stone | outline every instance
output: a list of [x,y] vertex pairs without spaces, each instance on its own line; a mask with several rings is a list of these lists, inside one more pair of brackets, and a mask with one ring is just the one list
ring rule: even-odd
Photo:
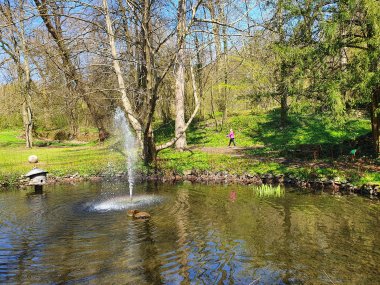
[[136,219],[149,219],[151,217],[149,213],[145,212],[138,212],[136,213],[132,216]]
[[180,175],[176,175],[175,177],[175,181],[182,181],[182,177]]
[[30,155],[28,158],[29,163],[37,163],[38,161],[38,157],[35,155]]
[[278,183],[283,183],[284,181],[284,175],[280,174],[280,175],[275,176],[275,182]]

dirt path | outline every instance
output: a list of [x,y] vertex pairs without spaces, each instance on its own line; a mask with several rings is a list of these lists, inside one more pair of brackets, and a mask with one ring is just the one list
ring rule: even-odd
[[229,147],[225,146],[227,147],[195,147],[191,149],[194,150],[198,150],[206,153],[215,154],[227,154],[238,157],[251,156],[246,153],[246,151],[253,150],[257,149],[262,147]]

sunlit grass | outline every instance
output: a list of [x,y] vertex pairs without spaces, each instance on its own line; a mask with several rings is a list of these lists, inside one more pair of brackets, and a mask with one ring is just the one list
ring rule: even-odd
[[[326,143],[336,143],[346,139],[352,139],[371,130],[369,120],[360,119],[352,120],[339,127],[327,126],[323,120],[312,117],[290,117],[290,125],[285,129],[281,129],[278,124],[278,113],[256,114],[246,112],[239,115],[231,115],[227,121],[222,131],[216,131],[213,119],[194,124],[186,134],[191,151],[178,152],[173,149],[167,149],[159,153],[157,165],[162,172],[168,174],[177,173],[181,174],[188,170],[209,171],[213,172],[226,171],[232,174],[241,174],[245,173],[256,174],[270,173],[275,174],[289,174],[305,179],[312,177],[330,179],[336,177],[349,180],[356,183],[380,183],[380,178],[378,174],[369,172],[363,173],[359,170],[339,170],[332,168],[326,168],[316,169],[312,167],[287,166],[275,160],[268,161],[258,159],[258,157],[273,158],[278,158],[283,150],[299,144]],[[101,146],[96,142],[68,142],[36,140],[36,146],[32,149],[26,149],[21,130],[1,130],[0,135],[0,181],[14,181],[30,170],[35,165],[30,165],[27,161],[29,155],[36,154],[40,161],[37,166],[45,169],[55,176],[71,175],[77,173],[82,176],[95,175],[126,171],[125,157],[111,146],[112,140]],[[211,147],[217,149],[222,149],[228,145],[227,133],[231,127],[235,130],[237,147],[253,147],[243,151],[241,156],[216,151],[211,153],[204,152],[199,147]],[[171,138],[174,132],[174,122],[164,125],[156,124],[155,138],[157,142],[163,142]]]
[[[46,170],[51,174],[55,176],[60,176],[71,175],[77,173],[82,176],[95,175],[109,171],[110,167],[115,172],[126,170],[125,159],[121,154],[111,150],[105,146],[90,146],[60,147],[36,147],[32,149],[27,149],[22,146],[14,146],[0,147],[0,180],[13,181],[19,178],[33,167],[37,166]],[[33,154],[38,156],[39,163],[31,165],[28,161],[28,157]]]
[[284,195],[286,190],[279,185],[275,186],[263,184],[264,185],[254,186],[253,185],[252,190],[254,194],[260,197],[280,197]]
[[[230,128],[234,129],[237,146],[245,147],[260,146],[264,146],[268,149],[273,150],[281,150],[287,147],[294,146],[300,144],[311,144],[338,143],[347,139],[352,139],[358,136],[368,133],[371,129],[369,120],[360,118],[349,120],[344,124],[340,126],[336,126],[333,124],[327,124],[323,119],[316,116],[306,116],[302,117],[290,114],[289,125],[284,129],[279,126],[279,113],[276,111],[264,114],[257,114],[245,113],[241,115],[231,115],[225,124],[223,130],[216,130],[214,119],[196,123],[187,131],[187,140],[189,145],[198,145],[216,147],[222,147],[227,146],[229,141],[227,137]],[[169,139],[174,132],[174,121],[164,125],[156,124],[155,139],[160,142],[163,142]]]

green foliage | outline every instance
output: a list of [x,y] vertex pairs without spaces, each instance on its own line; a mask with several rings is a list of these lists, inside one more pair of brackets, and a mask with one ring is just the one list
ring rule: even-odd
[[19,114],[15,115],[9,114],[11,115],[0,115],[0,129],[10,129],[20,127],[22,127],[22,120],[20,115]]
[[284,195],[285,193],[285,189],[280,187],[280,185],[275,186],[262,184],[264,185],[257,186],[253,186],[252,189],[254,194],[260,197],[280,197]]
[[357,177],[358,179],[356,183],[359,185],[366,184],[379,184],[380,180],[380,173],[376,172],[365,172],[359,177]]

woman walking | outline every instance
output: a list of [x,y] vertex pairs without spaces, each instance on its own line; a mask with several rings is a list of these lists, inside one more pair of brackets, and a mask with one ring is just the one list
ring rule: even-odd
[[230,133],[226,136],[229,137],[230,141],[229,139],[229,146],[228,144],[229,148],[232,142],[234,146],[236,146],[235,141],[235,136],[233,130],[234,129],[230,129]]

